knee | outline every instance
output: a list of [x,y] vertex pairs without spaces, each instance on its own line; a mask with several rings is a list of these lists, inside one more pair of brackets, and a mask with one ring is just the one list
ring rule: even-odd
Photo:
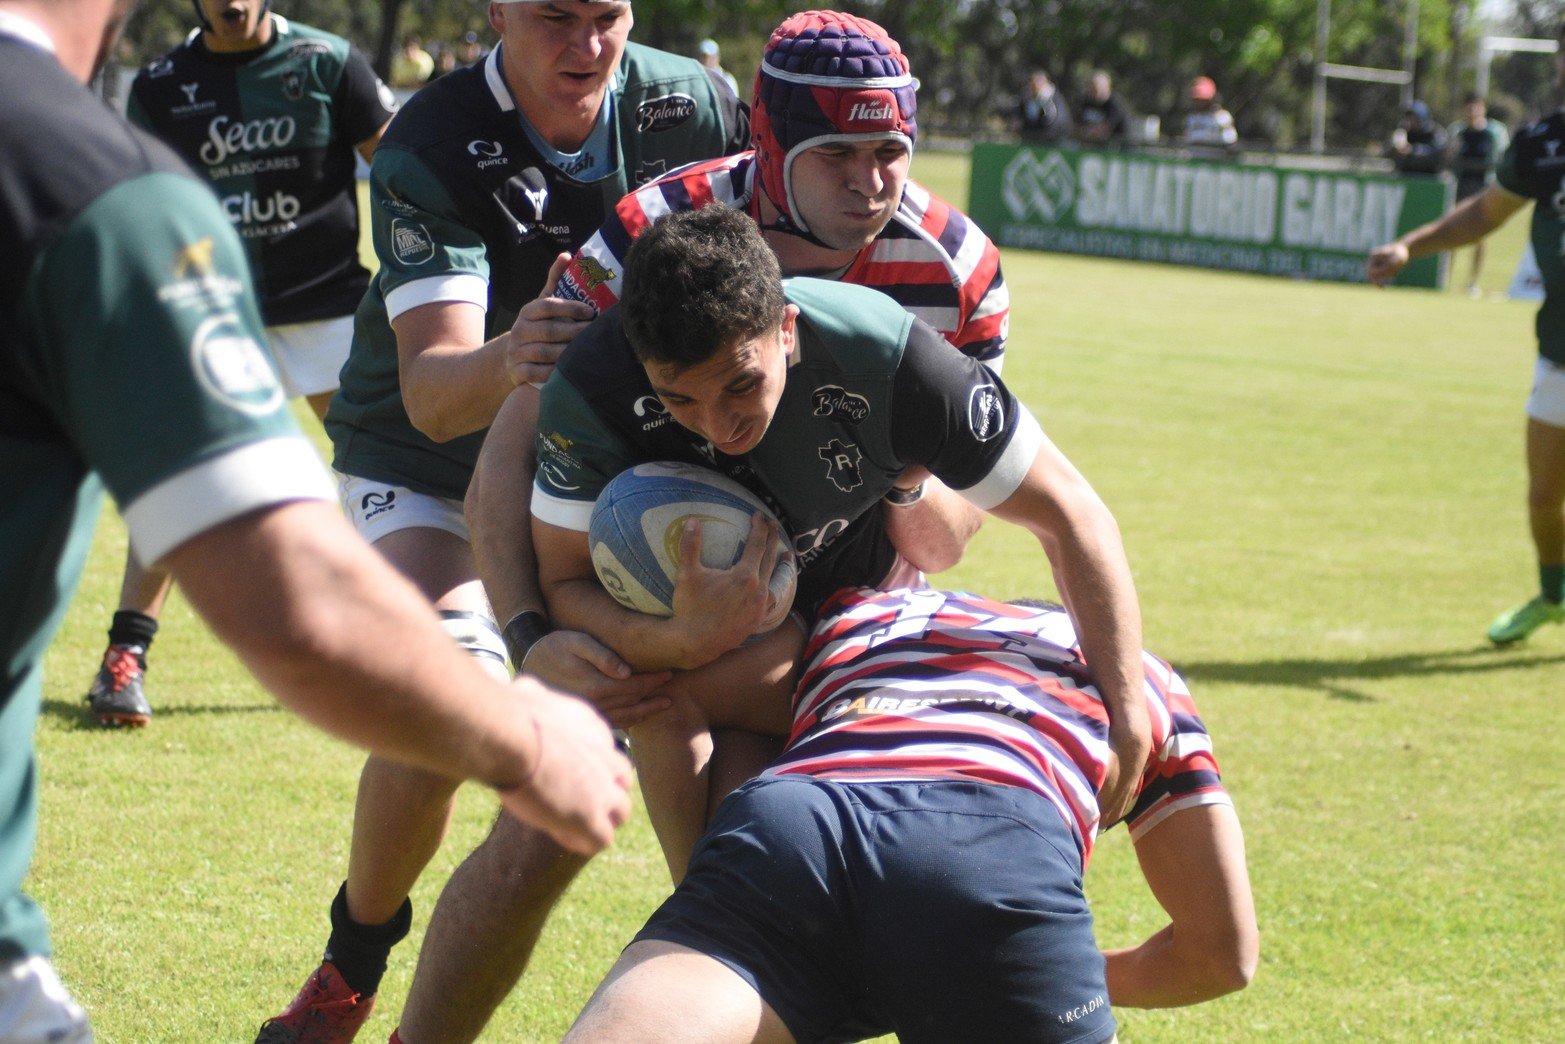
[[552,902],[564,891],[586,863],[587,858],[563,849],[545,832],[525,824],[503,811],[498,817],[488,836],[474,854],[497,893],[507,896],[516,906],[527,907]]

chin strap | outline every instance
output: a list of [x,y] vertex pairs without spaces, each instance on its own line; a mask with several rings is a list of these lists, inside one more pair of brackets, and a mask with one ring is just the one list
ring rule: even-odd
[[[762,219],[758,201],[752,215],[760,228],[764,231],[773,231],[799,238],[813,245],[829,250],[836,249],[818,238],[808,230],[799,226],[773,202],[769,196],[765,196],[779,215],[773,224],[766,224]],[[765,195],[765,190],[757,176],[756,185],[758,195]]]

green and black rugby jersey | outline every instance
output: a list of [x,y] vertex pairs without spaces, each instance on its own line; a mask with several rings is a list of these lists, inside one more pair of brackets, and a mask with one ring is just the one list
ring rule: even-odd
[[152,563],[193,536],[250,510],[288,500],[333,497],[325,471],[295,426],[263,349],[264,336],[242,247],[216,202],[171,150],[121,120],[59,66],[39,29],[0,13],[0,240],[0,485],[0,723],[0,960],[48,951],[44,917],[19,890],[32,852],[36,814],[32,735],[40,698],[40,661],[81,571],[105,483],[121,505],[138,559]]
[[451,499],[464,496],[483,432],[437,444],[412,427],[401,399],[396,341],[391,322],[402,313],[430,302],[469,302],[486,309],[486,340],[508,331],[522,305],[542,293],[551,264],[560,252],[571,253],[597,230],[627,191],[688,163],[740,151],[748,146],[748,113],[730,90],[696,61],[629,43],[612,87],[615,173],[594,182],[581,182],[546,163],[531,142],[501,71],[501,47],[482,62],[444,75],[411,98],[388,130],[372,162],[370,219],[380,267],[356,315],[353,345],[326,420],[337,470]]
[[1504,189],[1535,201],[1531,224],[1531,243],[1545,286],[1545,298],[1534,321],[1541,356],[1565,367],[1565,112],[1553,114],[1518,131],[1500,162],[1496,179]]
[[991,509],[1009,497],[1024,479],[1043,441],[1036,420],[987,367],[955,350],[942,336],[878,290],[832,281],[797,277],[785,283],[786,300],[799,306],[796,343],[777,410],[757,448],[732,458],[676,423],[660,402],[623,333],[618,306],[604,313],[568,346],[542,395],[532,511],[535,519],[585,533],[596,497],[612,477],[637,464],[666,459],[698,464],[726,473],[760,496],[779,517],[802,565],[796,607],[809,611],[840,587],[877,585],[895,562],[879,503],[908,465],[922,465],[981,509]]
[[369,275],[358,259],[359,225],[355,147],[374,136],[393,114],[396,104],[363,55],[342,38],[272,15],[273,39],[262,48],[230,54],[209,51],[197,30],[180,46],[142,69],[132,86],[127,112],[130,119],[167,142],[209,181],[228,217],[246,243],[268,326],[352,315],[368,285]]

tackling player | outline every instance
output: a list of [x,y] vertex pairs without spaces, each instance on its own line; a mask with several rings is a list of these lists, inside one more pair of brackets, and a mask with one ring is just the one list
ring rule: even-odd
[[[516,0],[489,4],[488,19],[502,41],[482,63],[451,72],[419,90],[387,131],[371,165],[371,221],[380,267],[357,313],[352,349],[326,418],[344,505],[358,531],[434,602],[454,639],[498,673],[504,674],[505,652],[476,572],[461,503],[485,427],[515,384],[537,375],[530,332],[585,306],[531,296],[556,282],[567,256],[601,225],[614,200],[674,167],[741,148],[748,137],[748,115],[730,89],[696,61],[629,43],[632,4],[591,0]],[[360,780],[346,881],[330,905],[331,930],[323,960],[285,1011],[262,1026],[259,1041],[350,1040],[369,1013],[391,949],[412,924],[408,894],[442,840],[456,786],[451,779],[371,757]],[[444,980],[416,979],[402,1027],[415,1041],[475,1034],[519,976],[549,908],[568,882],[551,860],[527,879],[528,913],[426,934],[425,951],[485,952]],[[562,634],[545,639],[527,665],[529,672],[568,689],[643,695],[661,678],[615,678],[606,652],[590,644],[591,670],[582,670],[585,637]],[[518,828],[519,843],[541,847],[537,833]]]
[[[304,396],[322,418],[352,338],[352,316],[370,280],[358,257],[359,232],[355,151],[368,161],[396,105],[361,53],[342,39],[268,12],[268,0],[194,0],[200,26],[184,43],[144,68],[132,85],[126,113],[131,122],[159,136],[205,177],[244,242],[256,283],[272,357],[288,397]],[[109,629],[109,646],[87,696],[94,714],[105,725],[145,726],[152,713],[143,688],[147,658],[170,585],[168,575],[127,558],[118,610]]]
[[633,1044],[855,1040],[894,1032],[900,1041],[1106,1041],[1116,1033],[1111,1006],[1162,1007],[1197,1003],[1245,987],[1257,968],[1258,935],[1239,822],[1221,782],[1210,740],[1183,680],[1162,660],[1142,652],[1137,696],[1152,723],[1153,756],[1137,781],[1127,822],[1143,875],[1170,922],[1137,947],[1099,953],[1081,879],[1105,817],[1098,799],[1107,772],[1111,715],[1067,613],[934,590],[859,590],[834,595],[807,644],[788,746],[776,761],[722,804],[683,881],[623,953],[565,1039]]
[[41,695],[41,661],[83,567],[104,486],[120,501],[135,552],[178,578],[196,610],[283,702],[331,733],[432,772],[485,780],[499,788],[504,806],[584,855],[604,847],[628,812],[628,764],[614,752],[608,730],[591,710],[528,679],[504,687],[453,649],[424,600],[351,532],[334,502],[325,471],[296,427],[261,345],[264,334],[241,243],[213,196],[174,152],[117,117],[84,86],[105,62],[133,5],[127,0],[0,0],[0,231],[7,245],[0,267],[0,475],[8,494],[0,509],[0,858],[0,1041],[90,1042],[86,1019],[54,975],[44,914],[20,891],[36,838],[38,775],[32,743]]
[[[1111,814],[1121,813],[1148,753],[1145,708],[1134,698],[1140,642],[1139,609],[1117,526],[1103,502],[991,370],[959,352],[888,297],[864,287],[802,277],[785,283],[756,223],[729,207],[716,205],[663,217],[637,239],[627,258],[623,300],[570,344],[542,395],[532,516],[540,579],[554,621],[596,635],[639,670],[701,667],[741,644],[771,612],[764,593],[773,563],[761,554],[727,571],[687,569],[675,591],[674,616],[662,619],[624,609],[598,583],[587,544],[588,521],[597,495],[612,477],[641,462],[672,459],[712,467],[740,482],[767,502],[795,542],[801,574],[795,608],[810,617],[827,594],[845,585],[895,586],[896,555],[886,537],[880,503],[908,467],[925,467],[975,507],[1021,525],[1038,538],[1095,665],[1110,714],[1110,743],[1118,761],[1103,794]],[[643,793],[658,825],[704,796],[672,780],[656,778],[639,762]],[[668,416],[649,420],[637,406],[657,401]]]
[[[1545,299],[1535,320],[1539,357],[1535,364],[1532,391],[1526,405],[1525,453],[1528,475],[1528,507],[1530,530],[1538,560],[1539,594],[1494,618],[1486,635],[1495,645],[1507,645],[1524,639],[1544,624],[1565,622],[1565,462],[1565,254],[1561,254],[1565,236],[1565,161],[1559,154],[1565,143],[1565,112],[1557,112],[1518,131],[1501,159],[1495,182],[1463,201],[1442,217],[1373,250],[1366,261],[1369,280],[1383,287],[1414,257],[1455,249],[1481,240],[1531,201],[1533,210],[1530,235],[1545,285]],[[1565,51],[1556,56],[1556,81],[1565,85]],[[1556,37],[1565,42],[1564,24]]]

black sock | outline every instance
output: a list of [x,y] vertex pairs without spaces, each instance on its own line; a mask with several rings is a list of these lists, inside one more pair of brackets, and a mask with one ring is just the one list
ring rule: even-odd
[[150,647],[159,627],[158,620],[152,616],[133,610],[120,610],[114,613],[108,635],[110,645],[128,646],[138,650],[138,656],[145,670],[146,654]]
[[334,964],[349,987],[365,998],[375,995],[384,974],[391,949],[407,935],[410,929],[412,912],[411,901],[407,899],[390,921],[380,925],[364,925],[352,920],[348,913],[345,882],[331,904],[330,916],[332,927],[324,958]]

